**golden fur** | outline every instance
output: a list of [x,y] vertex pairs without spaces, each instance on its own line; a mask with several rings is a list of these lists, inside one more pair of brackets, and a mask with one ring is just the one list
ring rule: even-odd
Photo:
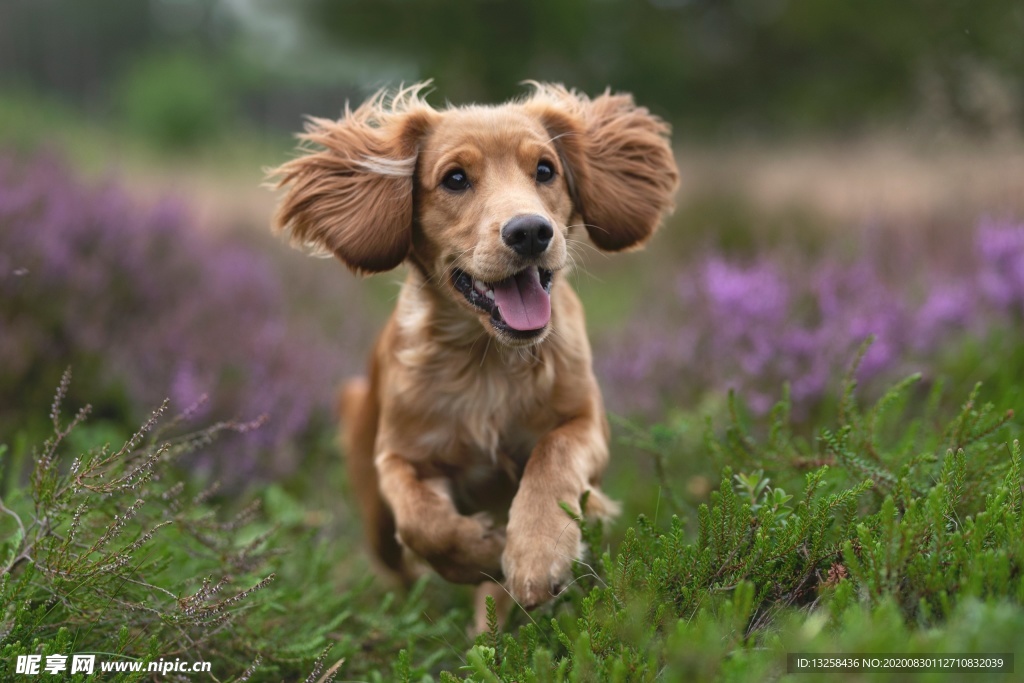
[[[531,96],[502,105],[434,109],[421,98],[422,85],[402,90],[389,99],[382,93],[337,121],[313,119],[306,130],[304,153],[275,171],[285,191],[275,222],[298,242],[333,254],[358,273],[381,272],[407,262],[410,268],[395,309],[372,353],[368,377],[346,383],[339,403],[348,468],[370,544],[383,565],[404,578],[411,578],[410,551],[451,581],[471,584],[503,579],[510,596],[527,608],[545,602],[563,586],[581,552],[579,528],[559,506],[561,502],[578,513],[582,494],[589,492],[586,514],[612,515],[617,507],[598,488],[608,457],[608,431],[600,392],[593,374],[582,306],[563,275],[568,262],[567,241],[583,227],[600,250],[617,251],[644,244],[671,206],[678,179],[666,124],[623,94],[603,94],[593,99],[556,85],[534,84]],[[493,301],[500,284],[549,275],[550,317],[540,329],[513,328],[471,302],[464,278]],[[516,216],[537,217],[555,228],[543,253],[521,256],[503,240],[503,228]]]

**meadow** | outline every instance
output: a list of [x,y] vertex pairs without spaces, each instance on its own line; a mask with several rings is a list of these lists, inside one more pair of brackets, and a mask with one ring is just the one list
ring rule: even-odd
[[[625,504],[621,519],[604,527],[580,519],[589,552],[566,592],[536,612],[514,610],[504,628],[469,637],[469,592],[428,576],[406,593],[377,578],[364,552],[334,437],[332,395],[341,378],[361,372],[365,355],[398,290],[394,273],[360,282],[335,262],[310,260],[267,234],[273,195],[257,190],[261,167],[287,154],[274,146],[261,160],[231,153],[157,168],[143,152],[127,151],[122,173],[98,172],[108,141],[72,128],[57,154],[25,139],[0,156],[0,676],[12,681],[18,655],[89,653],[116,661],[208,660],[217,681],[454,681],[905,680],[907,672],[804,674],[787,671],[788,653],[987,654],[1024,653],[1024,488],[1019,417],[1024,350],[1024,205],[1012,182],[1022,157],[1019,141],[984,149],[950,142],[936,160],[881,135],[870,144],[820,145],[793,155],[774,150],[679,150],[685,184],[677,210],[648,251],[610,259],[589,252],[571,279],[586,303],[598,371],[614,428],[613,462],[606,489]],[[1010,679],[993,674],[942,670],[915,676],[922,681]],[[124,672],[103,681],[175,680],[175,676]],[[12,131],[22,115],[5,109]]]

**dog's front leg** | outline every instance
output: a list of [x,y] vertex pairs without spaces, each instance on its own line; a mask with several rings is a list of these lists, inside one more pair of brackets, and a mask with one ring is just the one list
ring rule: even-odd
[[385,452],[377,456],[376,463],[382,495],[394,512],[398,540],[430,564],[442,577],[451,582],[476,584],[486,580],[501,580],[501,558],[505,540],[504,531],[493,527],[485,516],[470,517],[459,514],[446,488],[447,482],[442,479],[421,479],[416,468],[410,461],[396,453]]
[[580,499],[583,491],[590,490],[608,507],[615,507],[600,491],[592,487],[603,471],[608,459],[606,429],[604,423],[594,415],[585,415],[569,421],[545,435],[535,447],[526,465],[519,489],[510,508],[506,547],[502,560],[507,586],[513,596],[523,607],[532,608],[550,599],[562,589],[569,577],[572,563],[580,557],[582,551],[579,525],[559,506],[564,502],[575,514],[580,514]]

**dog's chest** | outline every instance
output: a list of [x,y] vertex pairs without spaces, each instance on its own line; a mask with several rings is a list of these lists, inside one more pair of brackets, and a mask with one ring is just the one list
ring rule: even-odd
[[412,436],[418,450],[413,459],[423,459],[457,470],[460,476],[472,479],[485,478],[497,473],[517,477],[539,438],[556,424],[550,408],[551,387],[550,374],[541,362],[506,364],[491,362],[475,367],[456,368],[451,372],[438,371],[420,373],[417,381],[430,397],[429,403],[420,407],[426,411],[418,433]]

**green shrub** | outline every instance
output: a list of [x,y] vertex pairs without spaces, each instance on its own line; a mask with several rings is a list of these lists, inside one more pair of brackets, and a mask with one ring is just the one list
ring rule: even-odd
[[[652,426],[648,436],[669,462],[674,455],[708,458],[722,467],[720,483],[707,502],[690,509],[681,495],[665,496],[679,514],[662,523],[656,514],[639,516],[616,549],[607,545],[602,525],[578,519],[590,556],[575,567],[575,580],[551,605],[530,614],[517,609],[503,631],[491,603],[488,630],[472,642],[467,639],[468,605],[436,578],[421,580],[405,598],[384,592],[351,559],[351,537],[307,520],[315,504],[277,484],[262,490],[266,515],[254,504],[227,515],[208,486],[189,480],[173,467],[178,455],[205,446],[219,432],[248,426],[222,423],[196,433],[169,437],[183,422],[172,420],[161,433],[156,415],[119,450],[97,445],[81,413],[67,426],[59,418],[66,379],[51,412],[56,435],[30,457],[22,444],[3,457],[7,484],[0,511],[0,605],[0,666],[12,668],[18,655],[97,652],[108,658],[210,660],[218,680],[541,681],[811,680],[786,671],[787,653],[1008,653],[1024,623],[1024,478],[1019,434],[1011,414],[979,403],[977,388],[951,419],[941,420],[940,390],[921,393],[913,376],[867,407],[859,406],[852,379],[841,390],[836,421],[814,439],[800,438],[791,427],[786,393],[766,423],[747,424],[737,398],[731,395],[725,428],[708,431],[699,452],[692,438],[671,439],[672,426]],[[921,680],[972,680],[970,675],[935,673]],[[67,458],[72,429],[86,452]],[[862,674],[846,673],[813,679],[863,680]],[[904,680],[907,672],[893,671],[871,680]],[[113,680],[161,680],[127,673]],[[667,468],[662,486],[679,485]],[[685,453],[672,453],[673,444],[687,444]]]
[[158,53],[143,57],[128,68],[118,83],[116,97],[121,114],[128,126],[160,147],[167,150],[188,149],[207,141],[226,129],[232,112],[232,97],[214,69],[200,57],[183,53]]
[[[731,422],[720,435],[709,430],[706,447],[719,461],[745,469],[737,475],[727,465],[719,487],[696,513],[696,539],[678,515],[663,529],[641,514],[615,555],[600,549],[600,530],[583,528],[596,557],[578,572],[576,585],[588,588],[561,599],[553,620],[531,620],[514,635],[493,630],[479,638],[461,671],[469,681],[551,681],[760,680],[785,674],[786,652],[1011,652],[1012,639],[988,633],[977,617],[983,613],[1008,626],[1024,621],[1024,513],[1021,508],[1023,482],[1020,441],[1008,442],[1012,413],[977,404],[977,388],[946,428],[936,429],[937,391],[924,403],[912,400],[913,377],[895,386],[870,408],[859,408],[850,378],[842,393],[837,426],[821,430],[814,443],[793,436],[786,398],[776,406],[764,437],[758,440],[745,425],[732,397]],[[790,489],[802,470],[802,494],[791,494],[772,482],[776,478]],[[902,413],[909,405],[920,406],[921,416],[913,420]],[[667,442],[661,429],[650,441]]]
[[[6,526],[15,528],[2,544],[0,599],[7,606],[0,666],[13,667],[16,655],[43,652],[100,652],[113,659],[225,656],[242,669],[255,657],[245,620],[252,594],[265,588],[275,576],[265,568],[269,557],[265,534],[244,536],[258,509],[250,505],[228,521],[220,521],[206,500],[211,492],[186,493],[184,483],[167,476],[172,461],[205,445],[223,431],[245,431],[258,425],[221,423],[198,432],[163,439],[167,429],[156,430],[166,403],[119,449],[101,444],[68,461],[60,455],[71,431],[81,430],[90,408],[84,408],[65,426],[60,407],[71,377],[66,372],[50,412],[55,434],[29,460],[26,453],[16,454],[17,467],[8,476],[19,482],[28,468],[28,486],[17,488],[3,501]],[[188,418],[187,414],[167,423],[171,430]]]

